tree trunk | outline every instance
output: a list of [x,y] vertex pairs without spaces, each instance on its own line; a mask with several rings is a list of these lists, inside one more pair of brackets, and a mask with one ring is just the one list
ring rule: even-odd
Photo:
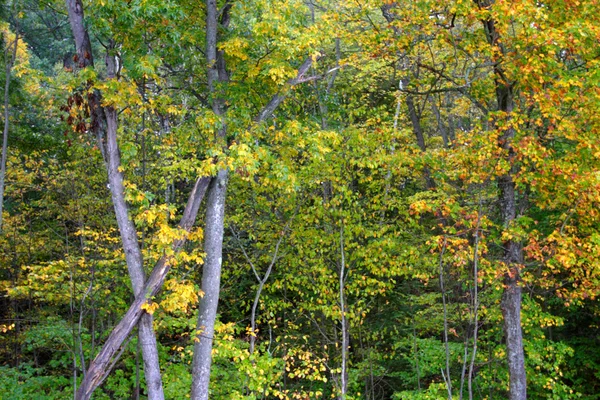
[[[116,135],[118,126],[116,110],[112,107],[105,107],[105,113],[107,121],[107,132],[106,155],[109,184],[118,225],[126,258],[126,262],[135,297],[139,297],[143,290],[145,281],[145,275],[143,267],[143,259],[134,224],[130,217],[124,194],[123,177],[120,171],[121,161]],[[139,322],[138,333],[144,364],[144,373],[147,386],[149,400],[163,400],[164,398],[156,337],[153,328],[153,315],[144,312]],[[107,56],[109,79],[114,73],[114,57]]]
[[348,373],[347,364],[349,345],[349,329],[348,320],[346,315],[345,286],[346,267],[344,243],[344,229],[343,222],[340,222],[340,260],[339,283],[339,301],[341,316],[341,329],[342,341],[341,358],[340,385],[340,393],[339,400],[345,400],[346,398],[348,383]]
[[507,282],[502,301],[502,311],[504,319],[504,329],[506,337],[507,355],[510,384],[510,400],[523,400],[527,398],[526,374],[525,371],[520,310],[521,310],[521,289],[516,280],[507,278]]
[[449,140],[448,129],[444,123],[441,117],[440,111],[438,107],[434,98],[430,99],[431,108],[436,120],[438,126],[438,130],[443,140],[444,148],[449,149]]
[[472,300],[473,308],[473,344],[468,375],[468,388],[469,400],[473,400],[473,384],[472,386],[475,363],[478,347],[478,332],[479,322],[478,318],[479,298],[478,284],[479,264],[479,245],[480,235],[479,233],[481,221],[481,196],[480,194],[478,214],[474,240],[473,265],[473,302]]
[[[118,359],[120,355],[119,351],[123,342],[127,339],[142,316],[146,314],[141,306],[158,293],[163,284],[170,267],[168,256],[163,256],[156,264],[139,296],[135,299],[122,319],[113,330],[95,359],[91,362],[83,380],[80,385],[76,398],[78,400],[89,399],[94,390],[103,382]],[[206,177],[198,179],[190,195],[179,226],[187,232],[191,230],[195,220],[201,203],[211,179]],[[179,252],[185,243],[186,239],[176,240],[172,247],[175,254]]]
[[[425,153],[426,151],[426,146],[422,128],[420,118],[417,111],[412,94],[407,93],[406,97],[406,101],[409,115],[417,143],[422,152]],[[429,167],[425,166],[423,169],[424,179],[425,177],[426,185],[427,189],[433,190],[436,186],[430,172]],[[407,88],[410,81],[406,78],[402,80],[402,87]]]
[[201,289],[205,293],[200,302],[193,362],[193,377],[191,395],[191,400],[208,399],[210,376],[212,345],[219,297],[222,260],[222,250],[225,206],[228,172],[224,169],[219,171],[217,177],[212,180],[209,190],[207,201],[207,205],[204,249],[206,254],[203,269]]
[[[227,169],[220,169],[208,188],[207,206],[205,226],[205,240],[204,247],[206,255],[203,267],[201,288],[204,294],[200,301],[192,369],[191,400],[208,399],[212,353],[212,346],[220,288],[225,205],[228,174]],[[217,115],[221,117],[222,126],[215,140],[224,146],[226,131],[224,100],[217,91],[217,82],[228,82],[228,77],[222,52],[217,49],[219,22],[219,13],[217,7],[216,0],[206,0],[207,13],[206,22],[206,51],[208,87],[212,110]],[[221,25],[226,27],[229,21],[229,12],[230,4],[226,2],[221,19]]]
[[[18,30],[15,34],[15,38],[11,48],[8,44],[4,52],[5,66],[5,76],[4,99],[4,124],[2,146],[2,150],[0,172],[0,232],[2,232],[3,217],[2,217],[4,200],[5,182],[7,156],[8,136],[9,132],[10,104],[9,98],[11,74],[12,69],[16,61],[16,57],[19,37],[18,36]],[[8,50],[12,50],[12,53],[9,58]]]
[[442,297],[443,313],[443,330],[445,353],[446,379],[446,386],[448,394],[448,399],[452,400],[452,383],[450,371],[450,353],[448,337],[448,318],[446,294],[444,279],[444,255],[447,245],[447,237],[445,236],[439,259],[439,270],[440,288]]
[[[505,275],[505,288],[502,300],[502,309],[504,320],[504,328],[506,339],[508,365],[510,385],[509,400],[525,400],[527,396],[527,390],[525,364],[520,313],[521,307],[520,267],[523,261],[523,251],[520,243],[511,239],[503,243],[504,252],[503,260],[508,271]],[[515,134],[514,128],[510,127],[498,138],[498,146],[503,149],[510,165],[510,170],[504,175],[498,178],[499,198],[498,206],[505,229],[509,228],[514,222],[517,216],[517,204],[514,177],[516,170],[514,163],[514,150],[511,144]],[[502,58],[506,52],[493,18],[482,21],[489,44],[500,49],[500,59],[494,61],[494,70],[496,91],[497,109],[505,114],[505,118],[510,118],[514,105],[514,95],[513,91],[514,83],[509,81],[504,72],[502,64]],[[476,3],[483,8],[488,8],[493,4],[493,0],[483,3]]]
[[[509,271],[505,276],[505,287],[502,300],[502,311],[504,319],[504,329],[506,338],[507,356],[510,384],[510,400],[523,400],[527,399],[525,365],[520,312],[521,308],[521,287],[519,286],[520,274],[519,268],[523,258],[521,244],[513,240],[504,242],[504,261]],[[500,198],[499,206],[503,217],[503,221],[506,227],[516,218],[516,206],[515,185],[511,174],[499,178]]]
[[252,334],[250,335],[249,342],[249,353],[253,354],[256,342],[256,319],[259,302],[262,291],[270,275],[274,265],[277,260],[280,245],[284,237],[283,233],[276,244],[272,259],[263,277],[260,276],[257,269],[254,265],[244,249],[242,244],[240,242],[239,244],[258,282],[258,287],[255,296],[251,311],[250,321]]
[[[136,229],[130,217],[124,194],[123,177],[120,169],[121,165],[120,154],[117,139],[118,122],[116,110],[111,106],[105,107],[101,106],[100,94],[94,90],[88,97],[92,118],[92,129],[96,134],[99,148],[103,150],[107,170],[110,191],[124,251],[129,274],[135,296],[138,297],[143,291],[145,280],[142,253],[138,242]],[[148,398],[152,400],[160,400],[164,399],[156,338],[153,329],[153,317],[149,314],[144,314],[141,319],[139,329],[139,338],[141,345],[144,362],[148,394]],[[80,67],[93,66],[93,57],[91,44],[88,33],[84,25],[84,12],[81,0],[67,0],[69,19],[76,44],[77,56]],[[115,79],[116,68],[114,55],[106,54],[107,75],[109,79]]]
[[[521,290],[519,286],[520,274],[520,268],[523,258],[522,245],[513,239],[504,242],[504,255],[503,260],[509,271],[505,275],[505,289],[502,302],[502,308],[504,319],[504,328],[506,337],[508,365],[510,378],[510,400],[526,400],[526,377],[520,313],[521,305]],[[498,179],[499,193],[499,206],[505,228],[513,224],[516,217],[516,192],[513,177],[515,170],[513,163],[514,152],[511,143],[514,136],[514,129],[510,128],[499,138],[499,146],[507,151],[511,168],[509,172]],[[502,82],[498,78],[497,83],[498,102],[500,110],[508,113],[512,112],[513,107],[512,90],[511,86]]]
[[[212,346],[220,288],[220,280],[222,261],[222,250],[226,196],[228,173],[227,169],[221,169],[211,183],[208,194],[205,233],[205,247],[206,258],[204,263],[201,284],[204,295],[200,301],[192,371],[192,381],[191,400],[208,399],[209,390]],[[217,8],[216,0],[206,0],[207,15],[206,20],[206,51],[208,87],[213,112],[220,117],[222,126],[215,140],[225,147],[226,127],[225,115],[226,111],[226,100],[218,90],[217,83],[226,84],[229,79],[222,51],[217,49],[219,26],[226,29],[229,25],[231,4],[228,0],[220,11]],[[274,95],[267,104],[258,114],[254,121],[258,123],[268,119],[285,98],[287,93],[283,91]],[[286,89],[303,81],[303,77],[313,63],[311,56],[299,67],[297,77],[288,81]]]

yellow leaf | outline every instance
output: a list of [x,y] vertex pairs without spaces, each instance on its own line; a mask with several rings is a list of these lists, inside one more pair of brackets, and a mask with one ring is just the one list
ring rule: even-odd
[[141,309],[145,310],[148,314],[152,315],[156,310],[159,306],[158,304],[148,300],[146,303],[142,304]]

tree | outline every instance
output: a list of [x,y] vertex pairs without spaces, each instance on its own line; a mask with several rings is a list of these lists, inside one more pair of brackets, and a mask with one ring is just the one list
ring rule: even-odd
[[9,33],[7,28],[4,33],[4,41],[6,45],[4,52],[5,76],[4,93],[4,122],[2,146],[0,165],[0,233],[2,229],[2,215],[4,204],[5,181],[8,146],[8,138],[10,123],[10,108],[9,110],[10,102],[10,84],[13,67],[17,61],[17,52],[19,41],[19,32],[17,31],[14,35],[14,39],[10,42],[8,41]]
[[[87,100],[90,113],[92,117],[91,126],[106,164],[109,186],[125,254],[130,277],[134,291],[134,296],[140,296],[144,287],[145,279],[143,259],[137,236],[137,232],[129,213],[125,198],[125,192],[121,167],[120,152],[117,140],[117,132],[118,128],[117,111],[113,105],[103,106],[101,94],[97,89],[91,88],[92,92],[88,94]],[[162,386],[157,345],[153,329],[153,319],[151,314],[146,313],[142,317],[139,326],[139,333],[145,367],[145,374],[150,398],[159,400],[164,398]],[[77,67],[83,69],[94,66],[93,51],[88,31],[85,26],[83,3],[79,0],[70,0],[66,2],[77,53]],[[108,79],[113,80],[117,78],[117,62],[113,46],[107,48],[106,62]],[[79,398],[85,398],[86,389],[83,385],[78,394]]]
[[[208,1],[201,4],[151,0],[142,2],[91,1],[85,4],[89,55],[71,56],[61,38],[69,22],[59,3],[33,4],[27,0],[19,19],[19,60],[31,57],[30,68],[17,62],[11,84],[11,120],[0,258],[0,389],[12,398],[28,398],[42,392],[55,399],[71,396],[109,398],[150,396],[152,388],[143,383],[142,343],[130,333],[151,314],[164,396],[177,397],[191,390],[194,398],[368,398],[564,398],[593,396],[598,383],[594,376],[598,293],[598,108],[598,15],[592,3],[435,1],[405,2]],[[124,267],[134,265],[147,280],[130,294]],[[108,54],[108,64],[81,68],[86,62],[99,60]],[[199,205],[207,193],[206,211]]]

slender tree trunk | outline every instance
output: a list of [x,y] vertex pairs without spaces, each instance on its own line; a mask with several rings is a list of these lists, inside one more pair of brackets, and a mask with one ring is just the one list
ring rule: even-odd
[[[522,332],[520,312],[521,308],[520,266],[523,260],[522,244],[512,239],[504,242],[504,255],[503,260],[509,270],[505,275],[505,288],[502,301],[502,310],[504,318],[504,328],[506,337],[508,365],[510,378],[510,400],[523,400],[527,399],[525,363],[522,339]],[[514,136],[514,128],[510,128],[500,137],[498,145],[504,149],[508,154],[511,169],[508,173],[498,179],[499,193],[499,206],[505,228],[513,224],[516,217],[517,208],[515,183],[513,177],[515,170],[513,163],[514,152],[511,143]],[[497,86],[499,109],[507,113],[511,113],[513,109],[512,86],[499,80],[504,78],[498,77]],[[502,75],[500,71],[496,74]]]
[[473,389],[472,385],[474,369],[478,346],[478,309],[479,305],[478,286],[479,249],[481,213],[481,198],[480,196],[478,214],[474,242],[473,267],[473,343],[468,375],[468,388],[469,400],[473,400]]
[[212,347],[214,331],[220,288],[220,281],[222,261],[222,249],[225,207],[228,172],[222,169],[212,181],[208,191],[204,250],[206,255],[203,267],[202,282],[201,288],[204,294],[200,302],[193,362],[191,400],[208,399],[212,356]]
[[449,148],[449,140],[448,129],[442,120],[440,112],[438,107],[434,98],[431,98],[430,100],[432,111],[436,118],[436,120],[440,134],[442,137],[445,148]]
[[[2,145],[2,150],[0,172],[0,232],[2,232],[3,220],[2,216],[4,203],[5,181],[7,157],[8,136],[9,132],[10,105],[10,101],[9,97],[10,91],[11,72],[16,60],[17,49],[18,47],[19,34],[18,30],[15,34],[15,38],[11,45],[8,45],[4,52],[5,68],[4,102],[4,123]],[[13,53],[9,55],[9,50]]]
[[[520,244],[512,240],[504,242],[505,252],[504,262],[510,270],[505,276],[505,288],[502,300],[502,311],[504,319],[504,328],[506,339],[508,365],[510,380],[510,400],[525,400],[527,396],[526,376],[521,321],[521,305],[522,291],[519,285],[520,276],[519,265],[522,261],[522,248]],[[505,210],[514,212],[514,201],[506,202],[507,197],[514,199],[514,182],[508,177],[500,182],[501,188],[501,207],[506,207]]]
[[469,342],[469,337],[468,330],[466,330],[464,345],[463,364],[461,370],[461,376],[459,394],[459,399],[462,400],[463,398],[463,392],[465,380],[465,376],[467,367],[468,352]]
[[[204,262],[201,285],[204,295],[200,301],[196,340],[193,359],[191,400],[208,399],[209,391],[212,345],[220,288],[220,279],[222,263],[222,248],[224,225],[224,219],[228,173],[227,169],[221,169],[211,183],[208,195],[205,234],[205,247],[206,258]],[[229,80],[222,51],[217,49],[219,27],[227,29],[230,19],[231,2],[227,1],[220,11],[215,0],[206,0],[206,52],[208,87],[213,112],[221,118],[221,127],[215,140],[225,148],[226,126],[225,118],[226,109],[225,100],[219,91],[218,84],[226,84]],[[269,118],[286,97],[287,92],[276,93],[254,119],[258,123]],[[297,77],[287,82],[286,89],[303,81],[303,77],[313,63],[310,57],[299,67]]]
[[[124,194],[123,177],[120,171],[121,161],[116,137],[117,129],[117,114],[113,107],[106,107],[105,112],[107,123],[107,134],[106,153],[109,184],[118,225],[120,231],[128,269],[135,296],[140,296],[144,287],[145,280],[142,255],[137,236],[137,232],[133,223],[129,216],[128,207],[125,200]],[[138,333],[144,364],[144,373],[146,381],[149,400],[160,400],[164,399],[157,343],[153,328],[153,315],[144,312],[138,324]],[[114,58],[107,57],[109,68],[109,76],[114,72]]]
[[346,265],[344,243],[344,233],[343,224],[340,225],[340,257],[339,294],[341,317],[342,350],[341,370],[340,374],[341,378],[341,383],[340,387],[341,391],[339,399],[344,400],[346,399],[347,388],[348,384],[347,361],[347,356],[349,344],[349,332],[348,321],[346,316],[345,289],[344,285],[345,283]]
[[283,233],[276,244],[272,259],[263,277],[260,276],[257,269],[240,242],[239,245],[255,276],[259,284],[257,289],[252,307],[250,320],[251,324],[251,331],[249,353],[253,354],[255,348],[256,338],[256,320],[258,305],[263,288],[271,273],[274,265],[277,260],[280,245],[284,237]]
[[[84,379],[81,383],[76,398],[78,400],[86,400],[90,398],[93,392],[104,380],[108,375],[112,367],[117,361],[120,355],[119,351],[123,342],[127,339],[142,316],[145,313],[141,306],[158,293],[163,284],[170,267],[168,256],[163,256],[155,265],[141,293],[130,306],[127,312],[113,330],[96,357],[90,364]],[[195,220],[201,203],[211,178],[206,177],[198,179],[190,195],[179,226],[187,232],[191,230]],[[174,254],[178,253],[185,243],[186,239],[180,239],[175,242],[172,247]]]
[[439,262],[440,290],[442,295],[443,313],[444,337],[444,341],[446,357],[445,364],[446,362],[446,382],[448,397],[449,400],[452,400],[452,382],[450,372],[450,353],[448,337],[448,323],[447,312],[446,293],[444,281],[444,267],[443,258],[447,245],[447,239],[444,235],[444,240],[441,252],[440,251]]
[[[509,400],[525,400],[527,396],[527,387],[520,312],[521,308],[520,266],[523,260],[523,252],[521,244],[515,240],[511,239],[503,243],[504,252],[503,260],[508,271],[505,275],[505,288],[502,300],[502,311],[504,319],[504,328],[506,339],[509,376]],[[516,189],[514,179],[516,171],[514,163],[514,150],[511,144],[515,134],[514,128],[510,127],[498,138],[498,145],[505,153],[511,168],[506,174],[498,178],[499,198],[498,205],[504,227],[508,228],[515,222],[517,210]],[[506,52],[493,18],[482,21],[489,44],[500,48],[500,55],[498,60],[494,60],[494,69],[497,105],[497,109],[505,114],[505,118],[510,118],[514,105],[514,82],[510,82],[504,72],[502,64],[502,58]],[[478,6],[487,9],[493,4],[494,0],[477,1]]]
[[[423,154],[426,150],[426,146],[423,132],[419,115],[418,115],[413,96],[410,94],[406,94],[406,101],[409,115],[417,143]],[[429,168],[426,165],[423,170],[424,176],[426,183],[427,189],[435,189],[435,182],[431,176]],[[408,87],[409,79],[402,79],[402,85],[404,88]]]
[[[406,94],[406,100],[409,116],[415,137],[418,145],[422,152],[426,152],[426,146],[422,129],[419,116],[415,105],[413,96],[410,94]],[[408,86],[408,79],[403,79],[403,86],[406,87]]]
[[[227,189],[228,173],[227,169],[220,169],[210,185],[208,191],[205,227],[205,239],[204,248],[206,255],[203,266],[201,288],[204,294],[200,301],[192,369],[192,379],[191,400],[208,399],[212,356],[212,346],[220,289],[220,281],[222,262],[222,251],[226,194]],[[228,79],[225,63],[222,52],[217,49],[219,24],[226,27],[229,21],[229,2],[225,5],[220,23],[216,0],[206,0],[207,15],[206,20],[206,51],[208,87],[213,112],[220,117],[222,126],[215,141],[225,147],[226,126],[225,117],[225,101],[217,90],[217,83],[226,83]]]
[[[142,255],[137,236],[137,232],[130,217],[124,194],[123,177],[120,171],[121,161],[116,137],[118,125],[116,109],[107,106],[104,111],[106,116],[107,129],[106,134],[106,156],[109,184],[116,217],[120,233],[131,283],[136,297],[141,296],[144,286],[145,280]],[[157,344],[153,328],[153,318],[151,314],[144,313],[139,322],[139,339],[144,362],[144,369],[149,399],[156,400],[164,399]],[[109,61],[109,75],[114,72],[113,67]],[[106,57],[110,60],[114,63],[114,58]]]
[[[111,106],[102,107],[99,92],[93,91],[88,97],[92,118],[92,129],[96,134],[99,148],[103,150],[108,176],[109,185],[130,278],[135,296],[139,296],[144,288],[145,278],[142,253],[138,242],[136,229],[130,217],[124,195],[123,178],[120,169],[121,165],[120,154],[117,139],[118,120],[116,110]],[[164,399],[156,338],[153,329],[153,317],[149,314],[144,314],[139,323],[139,336],[144,362],[148,394],[150,400],[160,400]],[[66,0],[69,18],[75,40],[79,67],[86,67],[93,66],[93,56],[91,44],[84,22],[84,12],[81,0]],[[107,73],[109,79],[115,79],[116,72],[115,57],[108,53],[106,57]]]

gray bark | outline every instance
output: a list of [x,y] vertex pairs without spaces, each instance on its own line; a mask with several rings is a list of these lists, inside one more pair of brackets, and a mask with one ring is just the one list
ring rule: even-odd
[[[211,183],[208,195],[205,234],[205,247],[206,258],[204,262],[201,285],[204,295],[200,301],[197,331],[192,370],[192,381],[191,400],[208,399],[209,391],[212,345],[220,288],[220,279],[222,263],[222,248],[224,225],[224,219],[228,173],[226,169],[221,169]],[[225,121],[226,103],[218,84],[226,84],[229,79],[222,51],[217,48],[219,27],[227,28],[229,24],[231,3],[227,1],[219,14],[217,7],[216,0],[206,0],[206,51],[208,87],[212,111],[221,118],[222,126],[218,133],[217,142],[225,147],[226,125]],[[258,114],[254,121],[259,123],[269,118],[286,97],[287,92],[285,90],[273,96],[269,102]],[[291,86],[306,81],[303,77],[313,63],[310,57],[300,66],[297,77],[288,82],[287,89]]]
[[[526,390],[526,377],[520,313],[521,307],[520,266],[523,260],[522,247],[520,243],[512,239],[504,242],[504,255],[503,259],[509,270],[505,277],[505,289],[502,301],[502,310],[504,318],[504,326],[506,338],[508,363],[510,379],[510,400],[523,400],[527,399]],[[513,179],[514,165],[509,173],[499,178],[498,183],[500,192],[499,205],[504,226],[508,228],[516,218],[517,205],[515,184]],[[512,112],[512,88],[508,86],[504,88],[498,87],[498,101],[502,111]],[[511,141],[514,136],[514,129],[510,128],[500,139],[499,145],[507,151],[512,162],[513,152]]]
[[480,194],[479,207],[474,242],[473,267],[473,280],[474,282],[473,291],[473,344],[471,358],[468,375],[468,388],[469,400],[473,400],[473,385],[472,385],[474,369],[478,347],[478,324],[479,326],[478,315],[479,300],[478,291],[478,276],[479,258],[478,254],[480,237],[479,232],[481,220],[481,196]]
[[339,284],[339,296],[341,316],[342,352],[340,380],[341,381],[340,388],[341,391],[339,399],[341,400],[345,400],[346,398],[348,382],[347,359],[347,355],[349,348],[349,330],[348,321],[346,315],[345,292],[345,280],[346,268],[344,244],[344,231],[343,224],[340,225],[340,261]]
[[[426,146],[422,129],[419,116],[417,112],[413,96],[410,94],[406,94],[406,101],[409,115],[417,143],[422,152],[426,152]],[[404,87],[408,87],[408,79],[403,80]]]
[[430,100],[432,111],[436,119],[436,121],[438,125],[438,129],[443,140],[444,146],[446,148],[450,147],[449,146],[448,130],[443,121],[441,117],[439,109],[436,104],[435,99],[430,99]]
[[251,311],[250,324],[251,322],[251,329],[249,353],[253,354],[255,348],[256,338],[256,318],[258,306],[261,294],[265,284],[268,279],[277,260],[280,245],[284,237],[283,233],[277,242],[275,248],[271,261],[263,277],[259,276],[258,270],[248,255],[235,232],[232,230],[233,233],[238,243],[258,282],[258,286]]
[[[412,95],[407,93],[406,97],[406,101],[409,115],[417,143],[422,152],[426,152],[426,146],[422,128],[419,115],[418,115],[416,107],[414,103],[414,99]],[[435,182],[431,176],[429,168],[426,165],[423,170],[424,176],[426,183],[427,189],[435,189]],[[403,85],[405,88],[408,87],[408,79],[403,79]]]
[[[505,288],[502,300],[502,311],[504,319],[504,328],[506,339],[508,368],[509,372],[509,400],[525,400],[527,396],[527,387],[520,312],[521,308],[520,266],[523,260],[523,253],[521,243],[511,239],[503,244],[504,251],[503,260],[508,270],[504,278]],[[517,209],[516,189],[513,177],[516,172],[514,164],[514,150],[511,144],[515,134],[514,128],[509,128],[498,140],[498,144],[505,152],[511,167],[507,174],[498,178],[499,198],[498,203],[503,225],[507,228],[516,220]],[[513,82],[509,81],[504,72],[500,59],[494,65],[497,107],[499,111],[509,114],[513,111],[514,105]],[[500,48],[501,54],[505,55],[505,49],[498,32],[494,20],[489,19],[482,21],[489,44]],[[481,7],[487,8],[493,4],[494,0],[476,3]]]
[[[191,400],[208,399],[209,388],[212,344],[220,286],[220,280],[222,257],[222,245],[224,225],[224,217],[228,171],[221,169],[215,179],[216,183],[211,184],[207,201],[207,212],[205,232],[205,247],[206,259],[203,266],[202,289],[205,295],[200,301],[197,342],[194,349],[192,385]],[[212,51],[207,48],[208,65],[218,66],[216,75],[209,67],[209,90],[213,90],[216,86],[213,80],[217,79],[222,82],[226,82],[228,78],[221,55],[216,50]],[[275,94],[254,120],[257,124],[271,117],[276,108],[285,100],[287,92]],[[303,77],[312,64],[312,58],[307,58],[298,70],[297,77],[288,81],[289,87],[305,81]],[[223,100],[218,98],[214,98],[212,108],[217,115],[224,115]],[[216,45],[216,38],[209,37],[209,27],[216,34],[216,24],[207,22],[207,42]],[[207,0],[208,11],[212,18],[216,18],[216,12],[210,11],[210,7],[215,7],[213,0]],[[225,128],[222,128],[219,134],[221,141],[225,135]],[[215,61],[209,57],[216,57]]]
[[444,242],[440,253],[439,260],[439,266],[440,288],[442,297],[443,311],[444,339],[446,361],[446,383],[448,395],[448,399],[452,400],[452,382],[450,372],[450,353],[448,337],[448,325],[447,310],[446,293],[444,281],[444,264],[443,259],[444,255],[447,245],[447,239],[444,235]]
[[[170,257],[163,256],[155,265],[143,289],[133,302],[124,316],[113,330],[95,359],[90,363],[85,377],[81,383],[76,398],[78,400],[89,399],[94,391],[104,380],[108,375],[112,367],[119,357],[119,351],[123,343],[129,336],[140,319],[145,313],[141,306],[158,293],[163,284],[170,267],[169,261]],[[183,215],[178,226],[187,232],[191,230],[195,220],[201,203],[211,179],[207,177],[198,178],[190,195]],[[185,243],[187,239],[179,239],[171,246],[175,254],[179,252]]]
[[[138,241],[136,228],[130,217],[128,208],[125,198],[125,190],[123,184],[123,176],[120,170],[121,163],[117,137],[118,122],[116,109],[109,106],[104,108],[107,123],[106,142],[106,156],[109,185],[127,264],[129,275],[136,298],[141,294],[144,287],[145,277],[142,252]],[[164,398],[157,343],[153,328],[153,318],[152,314],[144,313],[140,320],[138,328],[139,338],[144,364],[144,373],[147,386],[149,400],[163,400]],[[110,79],[114,79],[115,69],[114,57],[107,55],[108,74]]]
[[[287,93],[285,90],[273,96],[267,105],[260,111],[255,120],[256,122],[260,122],[270,118],[273,113],[277,108],[285,99],[287,97]],[[313,57],[308,57],[298,69],[297,76],[287,82],[287,89],[292,86],[304,82],[304,75],[308,72],[312,65],[313,61]]]
[[191,400],[208,399],[209,389],[212,347],[214,331],[220,288],[220,281],[222,261],[222,251],[225,205],[228,174],[227,170],[222,169],[212,181],[209,190],[207,201],[205,240],[204,248],[206,255],[203,267],[201,290],[205,293],[200,302],[193,362]]
[[523,400],[527,398],[526,374],[525,372],[521,322],[520,314],[522,293],[521,288],[514,279],[510,279],[503,294],[502,305],[502,309],[504,320],[504,329],[506,337],[507,357],[509,372],[510,396],[510,400]]
[[[205,239],[204,248],[206,255],[203,267],[201,288],[204,294],[200,301],[192,367],[191,400],[208,399],[212,356],[212,346],[220,289],[220,281],[222,262],[222,251],[226,194],[227,189],[228,173],[227,169],[220,169],[208,188],[207,206],[205,226]],[[218,33],[219,25],[226,27],[229,22],[229,2],[225,5],[220,23],[216,0],[206,0],[207,13],[206,22],[206,51],[208,87],[212,110],[217,115],[221,117],[222,126],[218,133],[217,142],[224,146],[226,133],[225,112],[225,100],[219,91],[217,85],[228,81],[228,76],[222,52],[217,49]]]
[[249,351],[250,354],[253,354],[255,346],[256,340],[256,318],[258,306],[261,294],[265,284],[269,277],[276,260],[279,246],[284,236],[282,236],[276,245],[275,252],[272,260],[263,278],[260,278],[256,269],[252,266],[254,272],[259,282],[259,285],[256,292],[251,311],[251,331]]
[[[142,253],[137,238],[137,232],[130,217],[124,194],[123,177],[120,170],[121,162],[117,138],[118,122],[116,110],[112,106],[102,107],[101,102],[101,94],[93,90],[88,96],[88,101],[92,117],[92,129],[95,134],[106,163],[110,191],[123,247],[125,254],[127,266],[135,297],[139,297],[143,290],[145,281]],[[152,400],[160,400],[164,399],[156,338],[153,329],[153,317],[149,314],[143,314],[139,324],[139,336],[144,362],[148,394],[148,398]],[[76,45],[78,66],[82,68],[94,66],[91,43],[85,26],[83,5],[81,0],[67,0],[66,2],[71,26]],[[116,71],[114,55],[107,54],[106,60],[108,79],[115,79]]]
[[[2,230],[3,220],[2,216],[3,210],[5,186],[5,181],[7,157],[8,137],[9,132],[10,104],[9,98],[10,88],[11,72],[16,60],[17,49],[18,47],[19,33],[18,30],[15,34],[15,39],[11,45],[7,45],[4,53],[5,65],[5,76],[4,99],[4,122],[2,146],[2,150],[0,172],[0,233]],[[12,53],[9,59],[9,49]]]
[[[75,42],[76,47],[75,66],[77,68],[93,67],[94,63],[90,39],[84,23],[84,13],[82,0],[66,0],[69,21]],[[101,103],[101,97],[99,92],[95,90],[88,93],[88,102],[91,119],[91,129],[94,133],[103,156],[105,159],[104,138],[104,133],[107,131],[106,120]]]

